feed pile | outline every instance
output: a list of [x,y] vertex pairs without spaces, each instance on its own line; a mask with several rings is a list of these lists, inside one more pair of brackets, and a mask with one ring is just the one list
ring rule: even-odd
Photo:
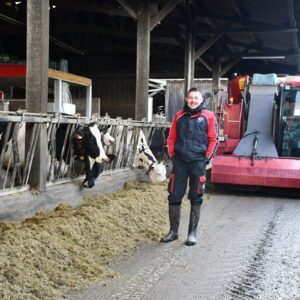
[[21,222],[0,222],[0,299],[35,299],[63,299],[63,291],[70,288],[86,286],[94,282],[117,276],[115,272],[109,268],[109,263],[115,259],[127,255],[139,244],[151,241],[157,241],[168,231],[167,202],[167,183],[153,184],[137,182],[129,182],[118,192],[105,195],[94,194],[85,196],[82,205],[76,208],[61,204],[52,211],[41,211],[34,216]]

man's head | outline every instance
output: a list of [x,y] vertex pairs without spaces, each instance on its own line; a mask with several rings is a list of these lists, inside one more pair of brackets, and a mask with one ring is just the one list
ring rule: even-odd
[[193,110],[199,107],[202,102],[203,102],[203,98],[201,93],[199,89],[197,88],[191,88],[188,92],[186,98],[185,96],[185,100],[186,102],[188,107]]

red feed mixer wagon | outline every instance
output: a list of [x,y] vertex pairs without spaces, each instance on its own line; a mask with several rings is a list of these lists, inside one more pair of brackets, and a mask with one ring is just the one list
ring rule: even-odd
[[228,97],[221,100],[215,112],[219,126],[219,147],[216,155],[212,163],[211,182],[239,185],[254,186],[263,186],[299,189],[300,195],[300,76],[288,76],[284,78],[279,78],[274,74],[254,74],[252,79],[247,76],[239,76],[230,81],[228,91]]

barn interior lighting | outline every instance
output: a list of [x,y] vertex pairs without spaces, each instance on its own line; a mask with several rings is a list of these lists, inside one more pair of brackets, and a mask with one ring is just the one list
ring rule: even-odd
[[284,59],[287,57],[283,56],[246,56],[242,57],[242,59]]
[[21,1],[17,1],[16,0],[15,5],[18,5],[22,3]]
[[52,5],[52,8],[56,8],[56,5]]

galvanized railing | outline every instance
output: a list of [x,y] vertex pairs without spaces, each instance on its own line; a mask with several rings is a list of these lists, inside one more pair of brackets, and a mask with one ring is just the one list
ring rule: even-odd
[[[167,134],[166,130],[170,127],[170,123],[152,123],[132,120],[112,119],[108,117],[100,118],[86,118],[78,116],[74,117],[48,114],[18,113],[0,112],[0,195],[28,190],[30,187],[28,183],[39,134],[42,124],[47,124],[47,147],[48,151],[47,158],[47,173],[45,177],[47,181],[47,186],[77,180],[83,177],[85,172],[84,162],[75,158],[72,140],[74,131],[77,126],[87,124],[92,122],[96,122],[102,127],[106,127],[110,125],[109,131],[111,135],[117,142],[111,146],[104,146],[105,153],[114,153],[117,157],[111,162],[104,165],[104,173],[110,173],[127,168],[131,168],[138,140],[139,133],[141,128],[149,144],[155,131],[160,131],[164,138],[166,139]],[[26,125],[32,127],[31,132],[25,130]],[[164,157],[168,157],[166,151]]]

